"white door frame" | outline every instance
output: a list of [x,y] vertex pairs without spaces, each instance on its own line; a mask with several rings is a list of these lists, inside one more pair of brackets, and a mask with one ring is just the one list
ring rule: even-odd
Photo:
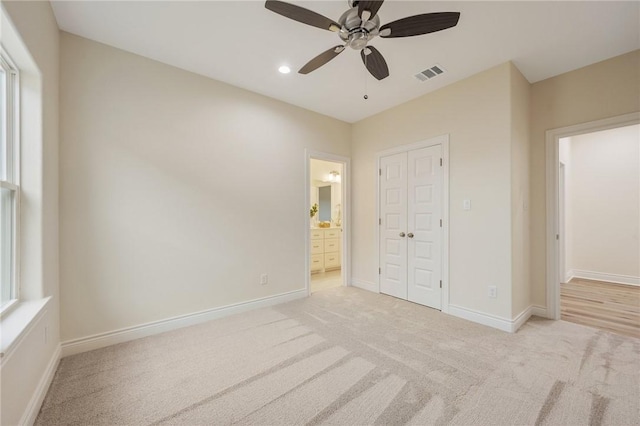
[[342,164],[341,185],[342,230],[341,253],[341,269],[342,285],[345,286],[351,285],[349,281],[351,266],[351,255],[350,248],[351,244],[350,235],[350,229],[351,209],[350,202],[351,198],[350,191],[350,158],[333,154],[305,149],[305,201],[303,212],[305,212],[304,230],[305,252],[305,286],[308,296],[311,295],[310,282],[310,234],[311,220],[309,215],[310,201],[310,163],[312,159],[334,162]]
[[547,317],[555,320],[560,319],[560,282],[565,278],[560,276],[559,259],[560,254],[559,239],[559,175],[560,171],[559,150],[559,139],[567,137],[627,126],[636,124],[640,124],[640,112],[628,114],[550,130],[546,131],[546,142],[545,146],[546,155],[546,301]]
[[[381,158],[386,156],[405,152],[416,149],[424,148],[440,144],[442,148],[443,169],[442,206],[443,233],[442,238],[442,300],[441,311],[445,313],[449,313],[449,133],[407,145],[403,145],[377,152],[376,157],[376,168],[375,172],[376,188],[376,217],[380,218],[380,186],[379,171],[381,167]],[[378,260],[378,265],[380,268],[380,226],[376,223],[376,245]],[[380,276],[378,273],[377,278],[377,291],[380,292]]]
[[559,274],[560,282],[567,282],[566,251],[567,251],[566,236],[566,202],[567,204],[566,195],[566,168],[564,163],[559,162],[559,227],[558,225],[559,233]]

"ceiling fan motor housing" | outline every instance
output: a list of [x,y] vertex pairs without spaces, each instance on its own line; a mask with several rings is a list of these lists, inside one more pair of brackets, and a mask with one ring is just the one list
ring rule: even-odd
[[363,20],[359,15],[357,7],[352,7],[343,14],[337,22],[342,26],[338,33],[341,39],[352,48],[356,50],[360,50],[364,49],[369,41],[379,34],[380,20],[378,14],[369,20]]

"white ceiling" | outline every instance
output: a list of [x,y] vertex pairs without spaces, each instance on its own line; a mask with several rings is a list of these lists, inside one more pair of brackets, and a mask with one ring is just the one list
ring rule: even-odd
[[[348,49],[326,65],[306,76],[295,71],[318,54],[340,43],[337,34],[293,21],[265,9],[263,1],[53,1],[53,11],[62,30],[94,40],[349,122],[354,122],[502,63],[511,60],[532,83],[640,48],[640,2],[583,1],[563,2],[508,2],[402,1],[386,0],[379,12],[382,24],[410,15],[441,11],[460,11],[461,17],[457,27],[436,33],[408,38],[386,39],[376,38],[371,43],[386,57],[391,76],[379,82],[366,72],[358,52]],[[291,1],[335,20],[348,8],[346,0],[336,1]],[[435,64],[443,66],[448,73],[420,83],[413,75]],[[276,71],[281,64],[287,64],[294,70],[286,76]]]

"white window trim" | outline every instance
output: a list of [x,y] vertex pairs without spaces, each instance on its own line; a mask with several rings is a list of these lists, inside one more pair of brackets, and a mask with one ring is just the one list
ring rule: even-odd
[[7,171],[11,181],[0,180],[1,187],[14,191],[15,197],[13,216],[14,217],[12,233],[13,241],[11,264],[11,291],[12,299],[0,306],[0,319],[17,306],[20,299],[20,219],[21,215],[20,208],[21,191],[20,186],[21,171],[20,153],[21,149],[20,138],[20,74],[18,68],[2,45],[0,45],[0,64],[11,77],[6,92],[11,99],[11,108],[7,108],[6,127],[6,132],[11,141],[7,143],[5,155],[12,160],[7,162],[10,166]]

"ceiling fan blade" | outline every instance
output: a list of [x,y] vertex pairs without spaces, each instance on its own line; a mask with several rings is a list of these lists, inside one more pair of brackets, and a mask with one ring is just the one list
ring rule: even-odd
[[370,12],[370,16],[366,19],[371,19],[375,16],[382,5],[383,0],[379,0],[367,1],[360,0],[358,3],[358,15],[362,18],[364,10],[368,10]]
[[387,38],[415,36],[439,31],[456,26],[460,16],[460,12],[439,12],[412,16],[391,22],[380,27],[380,37]]
[[330,31],[339,31],[341,27],[338,23],[324,16],[312,11],[293,4],[275,0],[267,0],[265,3],[265,8],[286,17],[296,21]]
[[324,65],[333,59],[346,48],[342,45],[338,45],[329,49],[312,59],[306,64],[298,71],[301,74],[307,74],[311,72]]
[[[387,64],[385,60],[381,54],[377,49],[372,46],[368,46],[360,52],[362,60],[368,70],[376,79],[381,80],[389,76],[389,72]],[[368,49],[371,52],[367,55],[364,51]]]

